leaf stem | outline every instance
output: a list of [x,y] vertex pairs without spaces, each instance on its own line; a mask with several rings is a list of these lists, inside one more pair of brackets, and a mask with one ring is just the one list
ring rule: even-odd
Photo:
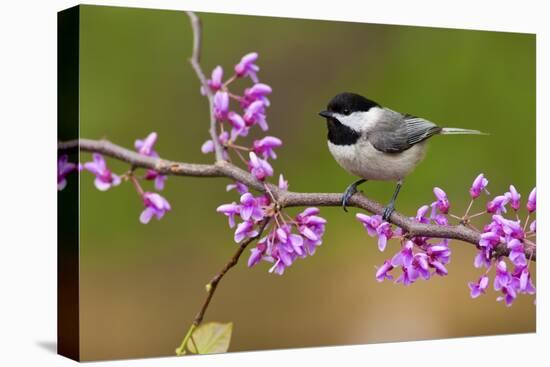
[[186,354],[186,350],[187,344],[192,335],[194,331],[198,326],[194,322],[188,330],[181,344],[176,350],[176,355],[179,356]]
[[134,172],[130,172],[128,175],[128,176],[130,180],[133,184],[136,189],[136,190],[140,197],[143,197],[144,192],[142,188],[137,179],[133,173]]
[[481,211],[483,212],[479,212],[475,214],[469,216],[468,219],[470,219],[483,215],[487,213],[486,211]]
[[467,218],[470,211],[473,205],[474,201],[475,200],[471,199],[469,204],[464,215],[464,218]]
[[222,88],[224,89],[235,80],[236,80],[237,76],[238,75],[234,74],[223,84]]

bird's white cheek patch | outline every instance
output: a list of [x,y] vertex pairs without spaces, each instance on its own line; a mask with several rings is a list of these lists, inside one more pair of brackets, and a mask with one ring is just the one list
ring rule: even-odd
[[362,132],[369,131],[374,127],[376,122],[380,120],[383,109],[377,107],[373,107],[368,111],[355,112],[349,115],[337,114],[334,116],[343,124],[358,132]]

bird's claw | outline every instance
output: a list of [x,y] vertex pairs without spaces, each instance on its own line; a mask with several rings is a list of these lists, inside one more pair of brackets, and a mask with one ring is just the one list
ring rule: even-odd
[[357,193],[357,186],[365,182],[367,180],[363,179],[354,182],[348,186],[343,195],[341,204],[344,211],[347,212],[347,204],[348,202],[355,193]]
[[347,212],[347,203],[349,200],[357,191],[355,187],[350,186],[345,192],[343,195],[342,202],[342,207],[345,212]]
[[394,210],[394,205],[392,204],[390,204],[386,207],[385,208],[382,217],[382,218],[384,221],[388,221],[390,217]]

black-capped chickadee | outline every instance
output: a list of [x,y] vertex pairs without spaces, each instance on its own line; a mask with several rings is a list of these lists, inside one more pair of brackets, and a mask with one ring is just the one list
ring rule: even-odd
[[377,103],[360,95],[352,93],[339,93],[329,103],[326,110],[318,113],[327,120],[329,150],[339,165],[348,172],[361,178],[348,186],[343,195],[342,204],[345,211],[347,202],[357,191],[357,186],[368,180],[391,181],[396,181],[397,185],[390,202],[384,210],[383,219],[388,220],[394,209],[396,199],[405,177],[409,175],[424,157],[426,150],[426,140],[434,135],[463,134],[487,135],[479,131],[455,128],[442,128],[427,120],[408,114],[403,114],[381,106]]

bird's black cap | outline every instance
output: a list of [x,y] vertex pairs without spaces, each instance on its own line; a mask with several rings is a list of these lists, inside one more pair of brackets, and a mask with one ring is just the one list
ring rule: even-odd
[[332,98],[327,106],[327,111],[322,111],[321,116],[327,117],[327,112],[338,113],[348,115],[354,112],[363,111],[369,111],[373,107],[380,107],[379,104],[362,96],[358,94],[347,92],[340,93]]

